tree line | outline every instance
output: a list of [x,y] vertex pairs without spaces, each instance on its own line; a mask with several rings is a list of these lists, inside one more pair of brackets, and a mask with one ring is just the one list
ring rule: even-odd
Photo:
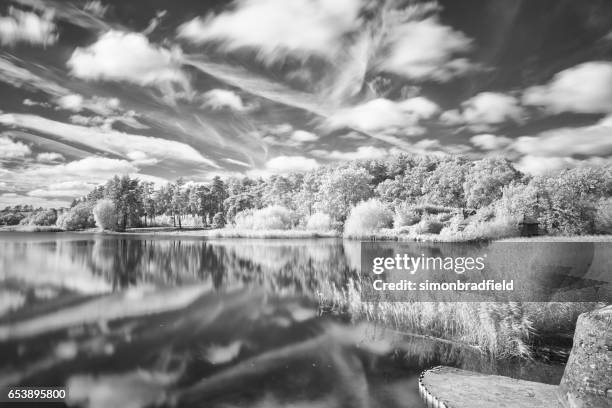
[[117,229],[156,225],[156,220],[162,215],[174,226],[182,228],[186,218],[199,220],[199,226],[217,228],[235,222],[238,215],[274,206],[286,209],[290,215],[289,228],[303,227],[314,213],[329,216],[333,228],[341,229],[354,205],[374,198],[392,211],[397,212],[439,207],[455,209],[462,214],[474,214],[483,219],[494,217],[502,210],[516,217],[534,217],[548,233],[572,234],[597,232],[609,215],[612,192],[612,166],[575,168],[544,176],[531,176],[518,171],[509,160],[501,158],[489,158],[473,161],[461,156],[448,156],[442,157],[401,154],[384,160],[360,160],[322,167],[306,172],[270,176],[266,178],[234,177],[223,179],[215,177],[208,183],[185,182],[183,178],[157,187],[152,183],[127,176],[116,176],[83,197],[77,198],[72,202],[71,209],[58,216],[58,223],[69,214],[80,214],[81,219],[67,226],[74,228],[91,226],[94,222],[91,213],[93,206],[103,198],[113,203],[117,217]]

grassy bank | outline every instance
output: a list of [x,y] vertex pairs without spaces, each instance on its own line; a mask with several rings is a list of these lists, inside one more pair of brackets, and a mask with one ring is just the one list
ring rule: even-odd
[[63,232],[63,229],[56,226],[42,226],[20,225],[16,225],[14,226],[6,226],[0,227],[0,232]]
[[426,242],[472,242],[487,241],[491,239],[487,238],[481,238],[464,235],[446,235],[427,233],[422,233],[399,231],[391,229],[383,229],[375,232],[365,233],[360,233],[344,234],[345,239],[365,241],[403,241]]
[[319,292],[319,299],[322,310],[336,314],[346,314],[354,321],[367,321],[397,330],[440,338],[478,349],[497,358],[530,358],[537,357],[537,350],[541,343],[543,337],[564,338],[571,337],[579,314],[601,307],[601,303],[584,302],[580,303],[556,302],[392,302],[365,302],[361,300],[361,282],[352,280],[346,290],[339,290],[331,285]]
[[507,238],[499,240],[501,242],[612,242],[612,235],[579,235],[577,236],[543,236],[525,237],[521,237]]
[[297,230],[254,230],[232,229],[182,229],[161,227],[163,228],[138,228],[130,229],[125,232],[117,232],[117,234],[128,234],[161,235],[175,236],[196,237],[221,238],[249,238],[272,239],[299,239],[322,238],[332,238],[341,236],[336,231],[319,231]]
[[[612,242],[612,235],[590,235],[556,236],[548,235],[529,237],[497,237],[493,236],[479,237],[468,234],[447,234],[417,233],[412,231],[388,229],[382,229],[376,232],[343,235],[336,231],[286,230],[254,230],[227,228],[219,229],[164,227],[146,227],[144,228],[130,228],[125,231],[105,231],[95,228],[91,228],[72,232],[113,234],[150,235],[162,235],[196,237],[225,238],[298,239],[325,238],[333,238],[342,237],[349,240],[362,241],[392,241],[444,243],[461,242],[482,242],[491,241],[514,242]],[[41,226],[18,225],[0,227],[0,232],[64,232],[65,230],[56,226]]]
[[392,231],[381,231],[376,233],[344,236],[346,239],[366,241],[392,241],[444,243],[463,242],[488,242],[492,241],[505,242],[612,242],[612,235],[593,235],[559,236],[547,235],[528,237],[509,237],[505,238],[485,237],[476,237],[468,235],[455,235],[400,233],[396,232]]

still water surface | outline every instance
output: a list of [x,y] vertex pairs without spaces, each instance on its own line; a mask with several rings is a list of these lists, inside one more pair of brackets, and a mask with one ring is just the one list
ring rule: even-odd
[[438,341],[389,331],[372,324],[351,322],[347,317],[334,316],[317,306],[320,286],[334,284],[340,291],[359,269],[360,243],[335,239],[299,240],[259,240],[237,239],[212,240],[60,233],[0,233],[0,388],[11,385],[68,386],[70,405],[96,407],[195,406],[220,407],[286,406],[303,407],[424,407],[418,396],[416,378],[423,369],[442,364],[552,383],[558,383],[563,366],[533,362],[498,363],[473,350]]

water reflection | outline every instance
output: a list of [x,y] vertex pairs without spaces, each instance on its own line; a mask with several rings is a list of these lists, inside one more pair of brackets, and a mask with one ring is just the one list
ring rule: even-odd
[[191,407],[205,405],[211,407],[281,406],[328,407],[422,407],[416,387],[416,377],[421,370],[441,363],[484,372],[498,372],[516,368],[499,366],[472,348],[425,338],[405,335],[365,324],[351,327],[316,315],[316,304],[303,298],[271,296],[262,291],[228,287],[221,293],[206,284],[99,297],[30,317],[29,324],[15,323],[10,332],[1,331],[0,353],[7,357],[0,365],[0,385],[67,385],[70,405],[94,407],[126,406],[141,407],[153,405]]
[[274,293],[278,292],[311,295],[315,294],[322,282],[342,285],[346,278],[355,275],[359,260],[359,243],[346,243],[336,240],[302,240],[294,242],[267,240],[220,240],[216,241],[124,238],[102,237],[98,236],[58,242],[22,242],[0,241],[2,272],[0,279],[5,282],[23,283],[27,286],[54,286],[82,293],[97,293],[123,289],[140,285],[153,285],[157,287],[191,284],[197,282],[210,282],[218,289],[230,284],[240,283],[257,285]]
[[337,240],[182,240],[144,237],[120,237],[79,234],[56,234],[0,235],[0,346],[0,388],[10,385],[69,386],[71,405],[92,407],[197,406],[297,406],[320,407],[349,406],[421,407],[415,378],[421,370],[439,364],[556,383],[563,367],[532,362],[496,362],[474,348],[456,343],[392,331],[372,324],[347,324],[329,316],[322,316],[317,303],[319,291],[332,287],[343,289],[356,276],[360,261],[360,243]]

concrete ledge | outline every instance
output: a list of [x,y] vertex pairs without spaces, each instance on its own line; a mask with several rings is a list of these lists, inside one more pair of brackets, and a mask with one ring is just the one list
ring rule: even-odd
[[557,398],[557,387],[553,385],[514,379],[502,376],[482,374],[450,367],[440,366],[423,372],[419,379],[419,391],[428,408],[499,408],[503,407],[514,408],[549,408],[556,405]]

